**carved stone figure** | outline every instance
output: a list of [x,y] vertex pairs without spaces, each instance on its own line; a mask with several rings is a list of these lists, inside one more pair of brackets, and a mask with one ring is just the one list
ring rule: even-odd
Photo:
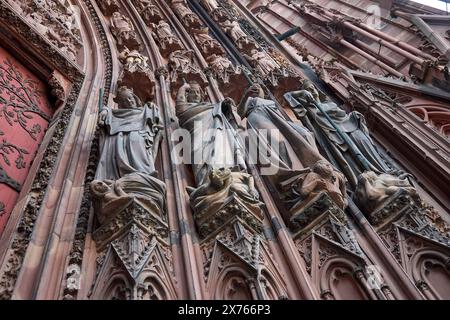
[[114,12],[111,18],[111,31],[115,37],[117,41],[119,48],[127,47],[131,49],[139,48],[139,43],[133,26],[129,18],[125,16],[118,12]]
[[174,83],[180,83],[183,78],[187,81],[196,81],[202,84],[206,82],[207,84],[207,80],[205,76],[198,66],[194,63],[194,52],[191,50],[179,50],[172,52],[169,56],[169,69],[171,81]]
[[[293,108],[299,118],[306,117],[315,125],[316,130],[320,130],[325,137],[330,151],[353,187],[357,185],[357,176],[368,169],[379,174],[388,172],[391,170],[378,152],[370,137],[363,115],[358,112],[354,111],[348,114],[332,102],[322,102],[319,96],[319,93],[313,84],[309,81],[305,81],[300,91],[297,91],[286,94],[285,97]],[[339,133],[322,112],[319,111],[314,104],[318,104],[337,127],[341,133]],[[341,134],[346,136],[351,144],[349,145],[343,138]]]
[[[247,128],[249,139],[249,150],[255,150],[249,154],[251,162],[258,163],[262,175],[266,175],[278,192],[278,196],[287,210],[284,216],[285,222],[295,230],[300,225],[299,221],[307,220],[312,216],[317,216],[323,213],[334,203],[334,207],[343,209],[347,204],[346,200],[345,179],[318,151],[313,134],[306,128],[285,118],[274,101],[266,99],[262,87],[258,84],[253,84],[246,92],[238,108],[239,116],[247,118]],[[257,146],[257,153],[253,146]]]
[[156,5],[150,0],[135,0],[136,3],[138,11],[142,16],[144,20],[148,24],[157,23],[163,19],[160,11]]
[[258,51],[257,49],[253,49],[250,56],[244,54],[244,56],[256,70],[262,79],[267,79],[275,87],[278,83],[278,77],[288,76],[286,70],[281,67],[264,51]]
[[206,212],[217,212],[230,197],[237,196],[240,200],[244,201],[247,206],[253,207],[257,210],[260,206],[259,195],[256,189],[255,189],[253,176],[244,172],[233,172],[228,168],[222,168],[218,169],[214,169],[209,172],[209,180],[197,188],[189,188],[191,202],[191,206],[197,215],[201,215]]
[[238,47],[240,49],[246,50],[249,51],[254,48],[256,48],[256,45],[253,40],[249,39],[247,35],[241,28],[238,21],[233,21],[227,20],[219,24],[227,34],[228,34]]
[[183,84],[177,93],[176,114],[182,127],[190,132],[192,145],[189,151],[191,155],[190,160],[193,169],[196,185],[200,186],[207,182],[210,173],[213,169],[228,168],[238,172],[246,170],[246,165],[243,157],[242,144],[236,132],[237,125],[235,115],[233,109],[233,103],[231,99],[226,99],[219,103],[214,104],[204,101],[202,90],[199,84],[195,82]]
[[202,24],[200,20],[196,14],[190,10],[188,6],[187,5],[185,0],[173,0],[172,3],[172,8],[175,13],[179,16],[185,26],[191,28],[198,28],[202,26]]
[[354,196],[355,202],[363,212],[369,214],[381,208],[401,191],[403,191],[414,199],[418,197],[416,189],[410,184],[406,174],[398,177],[388,174],[378,174],[372,171],[366,171],[359,176],[358,183]]
[[344,176],[339,172],[326,160],[319,160],[311,167],[311,171],[305,177],[301,184],[298,185],[298,189],[296,191],[301,195],[302,199],[295,204],[290,210],[295,210],[300,204],[307,204],[322,192],[326,192],[339,208],[344,209],[348,204],[346,197],[346,188],[345,184],[346,180]]
[[150,212],[164,212],[165,184],[155,177],[156,173],[154,160],[156,156],[161,136],[160,130],[161,128],[158,108],[154,103],[143,104],[130,88],[120,87],[117,92],[116,101],[118,105],[118,110],[107,107],[100,112],[99,125],[103,128],[101,140],[101,153],[95,179],[90,187],[96,200],[96,212],[100,222],[105,221],[119,212],[134,200]]
[[220,80],[220,82],[228,84],[230,81],[230,76],[234,75],[241,72],[233,64],[230,60],[220,55],[212,54],[206,60],[210,67],[211,72],[216,79]]
[[181,49],[181,45],[180,41],[177,36],[173,33],[169,24],[163,20],[160,20],[158,24],[159,25],[153,24],[151,26],[153,30],[152,34],[157,41],[162,51],[167,53],[172,51]]
[[216,0],[201,0],[200,2],[201,4],[206,10],[216,21],[220,21],[227,18],[226,11],[221,8]]
[[208,28],[204,28],[200,29],[193,29],[192,32],[193,36],[195,40],[202,50],[205,55],[216,54],[223,54],[224,50],[217,40],[213,39],[209,34]]
[[276,168],[276,173],[271,177],[276,183],[281,182],[281,178],[294,172],[303,171],[312,166],[318,161],[324,159],[320,154],[316,146],[314,136],[309,130],[297,123],[287,120],[280,111],[274,101],[265,99],[265,95],[262,87],[258,84],[254,84],[246,92],[238,108],[239,115],[243,118],[247,117],[247,128],[249,132],[250,143],[255,143],[260,150],[258,163],[264,164],[268,164]]

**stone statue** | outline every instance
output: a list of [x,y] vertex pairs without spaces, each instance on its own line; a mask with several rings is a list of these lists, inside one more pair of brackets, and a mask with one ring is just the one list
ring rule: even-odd
[[[279,196],[287,210],[285,220],[290,225],[307,213],[314,211],[316,207],[327,206],[326,199],[331,199],[336,205],[342,209],[347,205],[346,196],[345,178],[320,154],[316,146],[313,134],[303,126],[287,119],[283,115],[274,101],[266,99],[262,87],[258,84],[253,84],[246,92],[238,108],[239,116],[247,118],[247,127],[249,139],[249,150],[254,150],[254,144],[258,149],[257,155],[250,154],[251,161],[258,163],[262,175],[267,175],[271,182],[278,191]],[[266,169],[269,164],[270,169]],[[328,198],[323,196],[328,194]]]
[[233,21],[227,20],[219,24],[227,34],[228,34],[238,47],[240,49],[245,49],[250,46],[251,47],[255,47],[255,44],[250,40],[245,32],[241,29],[240,25],[237,21]]
[[156,23],[162,20],[162,16],[159,9],[158,8],[152,1],[148,0],[140,0],[136,1],[138,3],[138,7],[137,7],[139,12],[147,23]]
[[213,54],[223,54],[224,52],[223,48],[222,47],[217,40],[214,39],[209,35],[207,26],[206,28],[192,30],[192,33],[195,40],[202,50],[206,55]]
[[252,66],[258,72],[262,79],[266,79],[274,86],[278,85],[278,80],[277,80],[279,76],[287,76],[286,71],[282,68],[264,51],[258,51],[256,48],[251,51],[251,56],[244,54],[244,56],[249,62]]
[[246,92],[238,108],[239,115],[243,118],[247,117],[247,127],[249,135],[249,142],[257,145],[259,149],[258,158],[258,164],[268,164],[276,168],[276,172],[271,178],[276,180],[275,182],[279,183],[284,175],[300,171],[304,172],[318,161],[324,159],[320,154],[316,146],[314,136],[309,130],[297,123],[287,120],[280,111],[274,101],[265,99],[265,95],[262,87],[258,84],[253,84]]
[[176,35],[173,33],[169,24],[163,20],[160,20],[158,24],[159,25],[153,24],[151,24],[153,31],[152,33],[159,44],[162,50],[165,50],[169,48],[173,49],[174,48],[180,49],[181,47],[180,42]]
[[220,82],[228,84],[230,81],[230,76],[235,74],[239,72],[235,66],[234,66],[230,60],[220,55],[212,54],[206,60],[210,67],[211,72],[216,79],[220,80]]
[[407,177],[408,175],[404,174],[397,177],[389,174],[378,174],[372,171],[366,171],[359,176],[358,183],[354,196],[355,202],[363,212],[369,214],[381,208],[401,191],[403,191],[414,199],[418,199],[418,195],[416,190],[410,183]]
[[247,206],[260,208],[259,194],[255,188],[253,176],[244,172],[233,172],[227,168],[221,168],[219,169],[214,169],[210,171],[208,181],[197,188],[188,188],[188,192],[190,193],[191,205],[197,215],[201,215],[205,212],[216,212],[222,207],[229,197],[236,196],[241,200],[245,202]]
[[187,81],[194,80],[203,82],[207,80],[205,76],[198,66],[194,63],[194,52],[191,50],[176,50],[169,55],[169,67],[170,77],[172,82],[177,82],[181,77],[185,77]]
[[137,41],[136,34],[134,30],[133,26],[129,18],[125,16],[118,12],[113,12],[111,19],[111,31],[115,37],[117,41],[118,47],[124,47],[126,46],[132,49],[139,45]]
[[[352,186],[355,187],[357,183],[357,176],[368,169],[379,174],[389,172],[391,170],[378,152],[370,136],[363,116],[361,113],[354,111],[348,114],[332,102],[322,102],[319,96],[319,93],[311,81],[305,81],[300,91],[290,92],[284,96],[299,117],[307,117],[316,129],[321,131],[334,158]],[[314,104],[318,104],[331,119],[335,124],[342,134],[346,136],[351,143],[351,146],[346,142],[325,116]],[[361,156],[356,155],[358,152]]]
[[156,178],[155,159],[161,137],[161,128],[158,107],[152,103],[142,104],[139,98],[134,94],[132,89],[125,87],[119,87],[115,101],[119,104],[117,110],[107,107],[102,110],[99,117],[99,124],[102,128],[100,159],[96,173],[95,180],[91,185],[91,189],[96,200],[96,211],[100,221],[118,212],[133,201],[137,201],[146,209],[151,211],[164,212],[165,186],[163,182]]
[[301,184],[298,185],[298,189],[296,190],[301,196],[301,200],[296,203],[291,209],[295,209],[303,203],[308,203],[322,192],[327,193],[337,206],[343,209],[348,205],[346,194],[345,178],[341,173],[334,169],[332,165],[326,160],[318,160],[312,167],[310,171],[305,177]]
[[196,185],[200,186],[207,182],[210,173],[213,169],[228,168],[233,171],[240,172],[246,170],[246,165],[244,159],[242,150],[243,146],[236,131],[237,125],[236,118],[233,109],[234,102],[228,98],[221,102],[214,104],[204,101],[202,90],[199,84],[195,82],[183,84],[177,93],[176,114],[180,122],[181,127],[189,131],[191,140],[190,160],[192,164]]
[[187,5],[185,0],[175,0],[173,1],[172,2],[172,8],[175,13],[179,16],[185,26],[191,28],[197,28],[201,26],[202,24],[200,20],[196,14],[189,9]]

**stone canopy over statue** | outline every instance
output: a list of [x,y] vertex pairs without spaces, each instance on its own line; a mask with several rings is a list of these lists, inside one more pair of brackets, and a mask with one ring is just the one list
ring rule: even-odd
[[92,193],[95,199],[96,211],[100,223],[109,219],[133,202],[137,202],[147,211],[160,214],[164,212],[165,206],[165,184],[156,177],[155,160],[161,136],[161,127],[158,107],[152,103],[142,104],[139,98],[128,87],[120,87],[117,91],[116,100],[118,108],[114,109],[107,107],[103,108],[100,114],[99,124],[102,128],[100,158],[95,178],[91,185]]

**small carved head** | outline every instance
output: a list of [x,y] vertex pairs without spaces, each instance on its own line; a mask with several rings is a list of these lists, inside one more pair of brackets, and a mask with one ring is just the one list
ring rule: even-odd
[[199,84],[195,81],[191,81],[189,84],[189,88],[186,91],[186,96],[187,102],[194,103],[199,103],[203,101],[203,91]]
[[320,175],[321,176],[326,178],[331,177],[334,171],[334,169],[330,162],[329,162],[326,160],[323,159],[318,161],[312,166],[312,171]]
[[134,94],[133,89],[123,86],[119,88],[118,88],[116,96],[114,100],[118,105],[118,107],[122,109],[126,109],[137,108],[142,106],[142,104],[139,98]]
[[210,172],[209,177],[212,186],[218,189],[222,188],[225,184],[226,181],[231,178],[231,170],[228,168],[221,168],[219,169],[215,169]]

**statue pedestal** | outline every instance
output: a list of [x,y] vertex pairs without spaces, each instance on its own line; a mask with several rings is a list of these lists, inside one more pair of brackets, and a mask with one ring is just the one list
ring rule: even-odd
[[364,214],[369,221],[374,227],[381,228],[386,225],[391,223],[401,218],[404,214],[408,212],[410,208],[416,205],[416,201],[405,190],[401,189],[381,203],[373,212],[369,213],[362,210]]
[[136,227],[149,237],[153,235],[164,241],[168,238],[169,230],[167,223],[161,219],[161,212],[155,212],[145,208],[141,205],[137,199],[132,199],[126,207],[115,213],[109,214],[109,218],[101,224],[101,226],[94,231],[93,238],[96,242],[98,252],[102,251],[111,243],[116,239],[131,231],[130,230]]
[[304,228],[320,216],[328,211],[335,212],[339,212],[339,216],[345,215],[342,211],[325,192],[321,192],[308,201],[305,201],[298,206],[290,210],[288,219],[285,219],[286,222],[291,229],[294,232]]
[[241,200],[237,195],[233,194],[225,199],[220,207],[210,208],[194,213],[194,219],[199,233],[202,238],[207,237],[217,232],[222,227],[231,223],[238,218],[253,229],[258,233],[262,233],[262,227],[263,213],[259,205],[251,204]]

